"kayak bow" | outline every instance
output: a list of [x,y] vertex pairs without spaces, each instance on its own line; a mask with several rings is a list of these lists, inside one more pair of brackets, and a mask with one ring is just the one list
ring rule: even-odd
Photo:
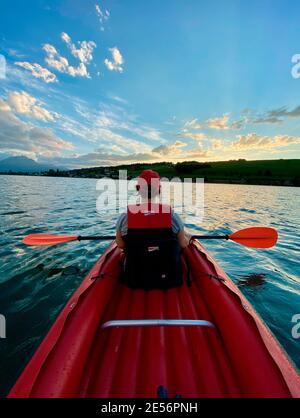
[[182,262],[185,273],[190,272],[191,285],[185,284],[181,287],[164,291],[158,290],[146,291],[128,288],[119,281],[121,252],[113,242],[101,257],[62,311],[42,343],[9,393],[8,397],[156,397],[159,388],[166,388],[171,398],[178,394],[184,397],[300,397],[300,377],[284,351],[261,319],[235,285],[198,242],[193,241],[185,251]]

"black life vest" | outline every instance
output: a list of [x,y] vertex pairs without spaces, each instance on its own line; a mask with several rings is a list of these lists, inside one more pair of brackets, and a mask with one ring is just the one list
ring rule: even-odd
[[128,208],[128,233],[124,238],[126,246],[125,249],[125,263],[123,280],[129,287],[147,289],[165,289],[179,286],[183,283],[180,249],[176,235],[172,232],[172,213],[171,208],[167,205],[149,203],[137,205],[130,205]]

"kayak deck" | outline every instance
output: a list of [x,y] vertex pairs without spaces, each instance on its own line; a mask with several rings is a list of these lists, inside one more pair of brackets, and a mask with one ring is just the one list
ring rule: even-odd
[[185,275],[190,271],[191,284],[172,289],[146,291],[128,288],[119,281],[122,255],[113,243],[99,260],[63,310],[43,342],[9,394],[10,397],[157,397],[159,387],[163,387],[171,398],[177,395],[184,397],[281,397],[300,396],[300,379],[284,352],[257,315],[226,275],[207,254],[201,246],[195,243],[186,250],[183,264]]

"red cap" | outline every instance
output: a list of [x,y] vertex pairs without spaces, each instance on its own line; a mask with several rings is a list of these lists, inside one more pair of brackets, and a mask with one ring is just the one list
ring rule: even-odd
[[[139,188],[144,186],[145,183],[144,183],[146,180],[147,185],[151,185],[155,187],[159,187],[160,185],[160,176],[156,171],[150,170],[145,170],[139,175],[137,185]],[[143,179],[142,181],[138,181],[141,179]]]

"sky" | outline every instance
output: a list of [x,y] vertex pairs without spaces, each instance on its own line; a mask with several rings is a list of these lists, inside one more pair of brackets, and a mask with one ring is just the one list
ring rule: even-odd
[[0,9],[0,160],[10,156],[23,155],[40,162],[67,168],[87,167],[139,162],[180,161],[213,161],[245,158],[249,160],[261,159],[300,158],[300,28],[299,23],[300,3],[290,0],[91,0],[1,0]]

